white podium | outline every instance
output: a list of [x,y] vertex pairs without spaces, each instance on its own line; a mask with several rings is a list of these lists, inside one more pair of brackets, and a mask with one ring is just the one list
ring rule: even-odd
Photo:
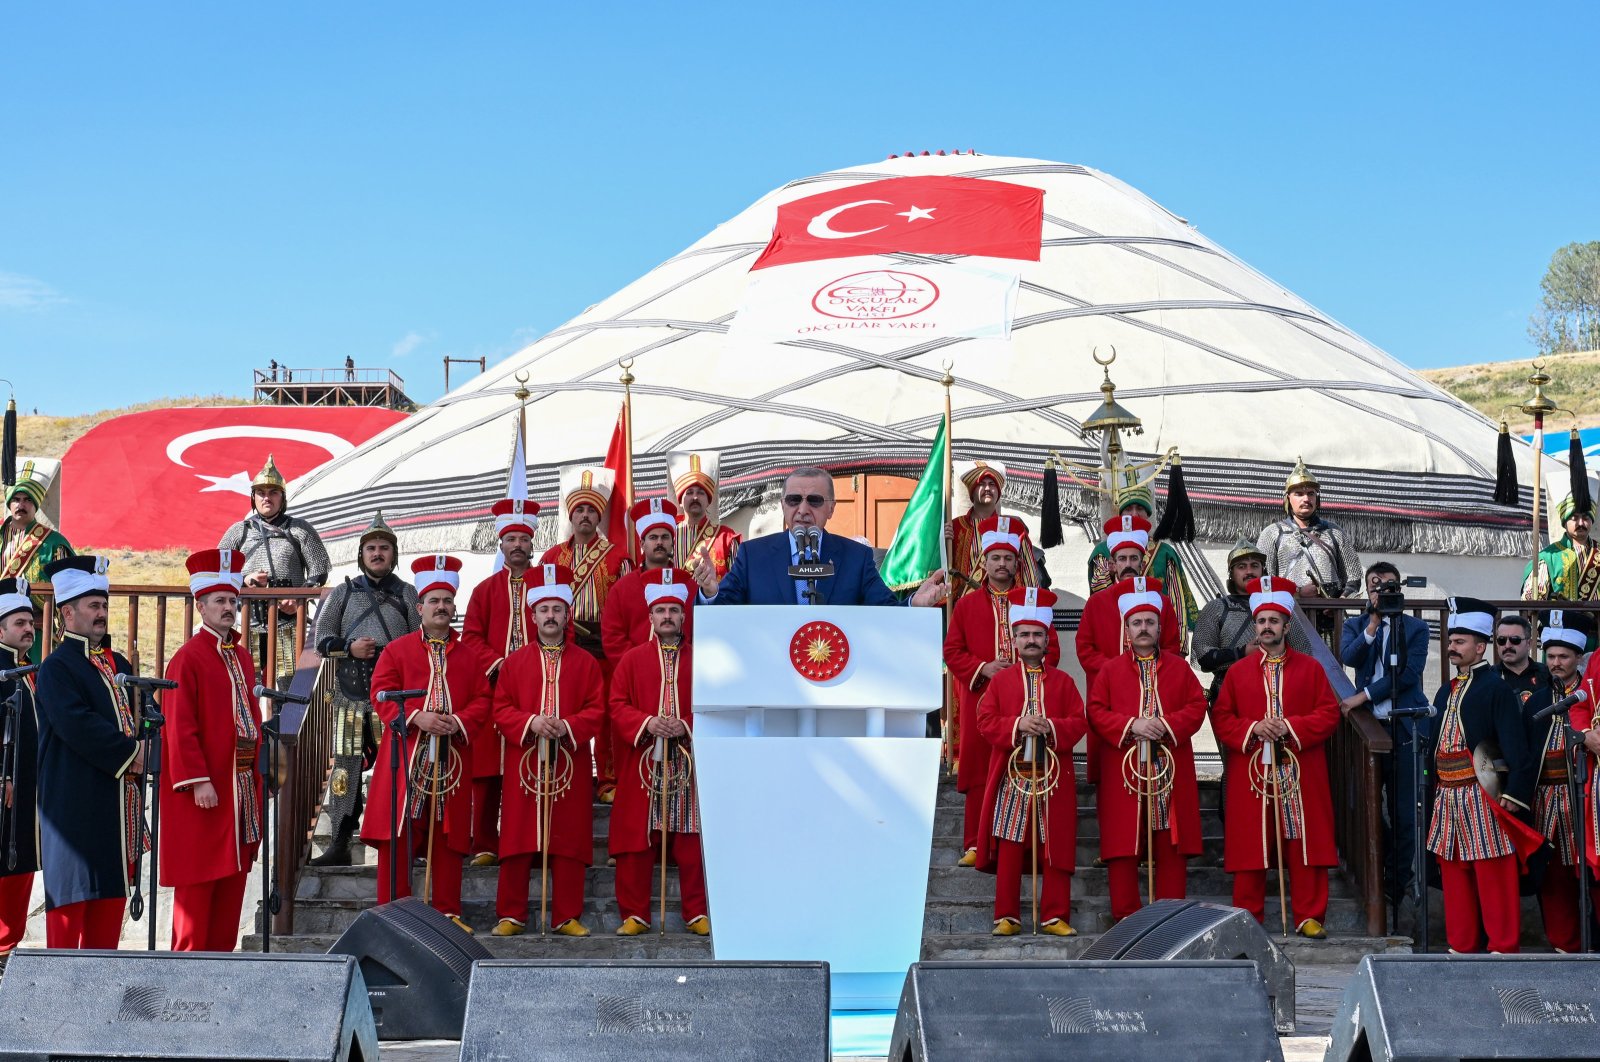
[[940,708],[942,697],[940,614],[934,609],[875,607],[710,606],[696,609],[693,682],[696,771],[715,958],[746,960],[827,960],[831,965],[833,1007],[842,1010],[895,1009],[907,967],[920,956],[939,762],[939,741],[924,737],[926,713]]

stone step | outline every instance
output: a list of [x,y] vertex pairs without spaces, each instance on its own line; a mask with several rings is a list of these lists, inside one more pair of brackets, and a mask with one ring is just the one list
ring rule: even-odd
[[[930,868],[928,883],[929,895],[948,896],[993,896],[995,879],[993,875],[954,865],[953,856],[949,865]],[[1192,860],[1187,877],[1188,890],[1194,894],[1231,895],[1234,877],[1217,865],[1205,865]],[[1074,898],[1102,895],[1107,893],[1107,872],[1104,867],[1080,866],[1074,870],[1072,885]],[[1335,870],[1329,876],[1330,900],[1353,897],[1353,888],[1343,874]],[[1276,874],[1269,871],[1267,886],[1268,895],[1277,896]],[[1031,877],[1025,870],[1022,881],[1024,896],[1030,895]]]
[[[924,916],[924,936],[985,933],[993,926],[993,892],[983,895],[928,896]],[[296,902],[296,932],[318,934],[343,932],[372,902],[364,898],[314,898]],[[1074,891],[1071,922],[1082,932],[1103,932],[1111,927],[1110,899],[1103,895],[1082,895]],[[613,932],[621,922],[613,893],[588,892],[582,921],[593,932]],[[1351,898],[1330,900],[1326,924],[1330,934],[1352,934],[1365,931],[1365,914],[1360,904]],[[464,888],[462,917],[475,929],[486,932],[497,922],[493,890],[468,892]],[[1227,905],[1231,895],[1191,892],[1189,898]],[[1266,904],[1266,925],[1278,927],[1277,902],[1275,895]],[[676,883],[669,879],[669,921],[676,921]],[[538,909],[537,885],[529,892],[533,911]],[[1025,885],[1023,911],[1026,916],[1029,904]]]
[[[541,936],[533,931],[518,937],[502,938],[481,931],[475,937],[498,959],[552,958],[602,961],[651,959],[703,961],[713,958],[710,939],[686,933],[675,915],[670,914],[668,931],[664,936],[655,932],[635,937],[618,937],[613,934],[597,934],[587,938],[575,938],[553,935]],[[272,947],[275,952],[324,955],[337,939],[334,934],[298,934],[273,938]],[[260,935],[251,934],[241,941],[240,952],[260,952]]]
[[[372,901],[376,893],[376,873],[373,867],[320,868],[303,875],[298,896],[300,900],[325,899]],[[953,851],[950,865],[931,867],[928,878],[928,895],[957,898],[993,898],[994,876],[954,865]],[[1195,894],[1230,895],[1233,877],[1219,866],[1192,864],[1187,878],[1189,890]],[[463,899],[492,899],[498,883],[497,868],[466,868],[463,874]],[[1072,891],[1077,899],[1107,894],[1106,868],[1086,865],[1075,868]],[[597,865],[589,870],[586,887],[588,895],[605,899],[615,895],[615,869]],[[1349,899],[1354,893],[1346,878],[1337,872],[1330,875],[1330,899]],[[678,871],[670,865],[667,874],[669,899],[678,897]],[[1023,896],[1031,895],[1031,875],[1023,874]],[[1268,874],[1268,894],[1276,895],[1276,875]],[[537,864],[529,880],[536,885],[538,876]]]
[[[993,898],[928,896],[924,920],[924,942],[943,936],[988,933],[993,924]],[[1113,924],[1108,896],[1081,897],[1074,893],[1070,923],[1081,933],[1098,933],[1108,931]],[[1366,932],[1365,912],[1355,900],[1330,900],[1325,925],[1331,935],[1353,935]],[[1280,926],[1277,900],[1274,896],[1266,905],[1264,924],[1276,934]],[[1210,895],[1190,892],[1188,898],[1228,906],[1231,898],[1228,894]],[[1023,892],[1022,915],[1025,922],[1031,917],[1028,894]]]
[[[1025,928],[1023,935],[1000,939],[989,934],[951,935],[925,938],[922,950],[922,960],[963,961],[1065,960],[1077,958],[1098,939],[1098,934],[1082,933],[1076,937],[1062,938],[1029,934]],[[1367,954],[1410,953],[1410,940],[1401,937],[1331,936],[1319,941],[1293,937],[1286,942],[1278,937],[1274,938],[1297,967],[1308,965],[1354,965]]]
[[[669,933],[626,938],[601,933],[583,939],[531,933],[511,938],[499,938],[480,932],[476,938],[499,959],[539,959],[620,960],[655,959],[696,961],[712,958],[711,941],[681,931],[681,924],[669,915]],[[1069,938],[1034,936],[1026,932],[1013,938],[997,938],[985,933],[935,936],[924,940],[921,957],[925,960],[968,961],[1062,960],[1078,958],[1099,936],[1088,932]],[[1332,936],[1319,942],[1297,937],[1279,943],[1296,965],[1354,965],[1365,954],[1409,953],[1409,940],[1395,937]],[[329,934],[298,934],[288,937],[273,937],[272,950],[285,953],[325,954],[337,937]],[[241,953],[260,952],[260,936],[250,935],[241,942]]]
[[[297,902],[312,900],[346,900],[373,903],[376,895],[376,875],[374,867],[353,867],[349,868],[323,868],[308,872],[302,878]],[[464,869],[462,883],[463,900],[492,900],[496,893],[499,874],[498,868],[469,867]],[[615,869],[598,864],[589,868],[585,887],[587,896],[609,899],[615,897]],[[669,897],[676,899],[678,893],[678,872],[676,866],[669,865],[667,875]],[[540,872],[536,861],[529,878],[533,894],[537,894]],[[420,872],[415,875],[415,885],[420,890],[422,877]],[[652,878],[652,895],[656,879]]]

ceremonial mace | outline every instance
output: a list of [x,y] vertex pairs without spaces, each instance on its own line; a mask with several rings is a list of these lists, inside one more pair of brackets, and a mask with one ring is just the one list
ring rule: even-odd
[[541,862],[540,935],[547,933],[548,889],[550,833],[554,801],[570,787],[574,772],[572,757],[557,739],[535,738],[535,745],[525,751],[519,766],[519,782],[525,792],[535,797]]
[[[1122,776],[1125,790],[1138,795],[1145,824],[1147,871],[1147,902],[1154,902],[1155,868],[1153,812],[1157,800],[1170,794],[1173,784],[1175,768],[1172,757],[1155,740],[1141,738],[1125,753],[1122,764]],[[1162,718],[1159,697],[1157,693],[1156,713],[1148,718]]]
[[[429,801],[429,820],[425,861],[423,897],[425,902],[431,904],[431,876],[433,860],[433,846],[440,799],[454,791],[464,772],[462,757],[449,736],[428,734],[428,782],[425,794]],[[448,718],[457,718],[447,711],[440,714]],[[443,750],[443,773],[441,773],[441,741]]]
[[[1300,775],[1298,759],[1292,749],[1282,742],[1263,740],[1260,755],[1249,761],[1249,781],[1252,791],[1272,808],[1281,922],[1284,938],[1289,936],[1289,915],[1285,882],[1286,868],[1284,863],[1282,830],[1284,802],[1294,800],[1300,792]],[[1288,768],[1291,780],[1284,785],[1280,765]]]
[[658,809],[661,837],[660,872],[659,933],[665,935],[667,881],[668,821],[668,801],[684,791],[691,782],[693,763],[692,754],[677,740],[657,735],[650,755],[639,760],[641,780],[647,792],[659,800]]
[[[1039,872],[1038,867],[1038,838],[1043,826],[1039,813],[1041,798],[1048,798],[1058,785],[1060,778],[1059,757],[1038,735],[1029,735],[1012,753],[1007,766],[1008,783],[1029,803],[1029,818],[1028,827],[1031,851],[1032,935],[1038,935]],[[1040,715],[1031,705],[1025,705],[1023,715]]]

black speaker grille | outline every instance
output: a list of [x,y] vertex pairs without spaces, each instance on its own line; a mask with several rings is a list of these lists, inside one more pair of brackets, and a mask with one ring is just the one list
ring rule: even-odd
[[447,965],[463,984],[470,981],[473,960],[492,958],[492,953],[470,935],[464,932],[446,916],[417,898],[407,897],[373,908],[371,914],[391,923],[397,931],[420,943]]
[[[1121,957],[1128,960],[1176,958],[1179,950],[1200,934],[1237,914],[1235,909],[1195,904],[1173,913],[1126,949]],[[1203,956],[1211,959],[1220,956]]]
[[1194,901],[1166,900],[1147,905],[1119,922],[1082,953],[1081,958],[1109,960],[1134,957],[1127,952],[1150,932],[1167,921],[1176,911],[1194,906]]

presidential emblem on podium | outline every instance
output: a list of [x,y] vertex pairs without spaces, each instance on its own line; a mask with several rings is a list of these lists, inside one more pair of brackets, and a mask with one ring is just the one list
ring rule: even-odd
[[814,682],[826,682],[841,675],[850,658],[850,645],[845,633],[836,624],[826,621],[812,621],[804,624],[796,631],[790,643],[790,659],[797,673]]

